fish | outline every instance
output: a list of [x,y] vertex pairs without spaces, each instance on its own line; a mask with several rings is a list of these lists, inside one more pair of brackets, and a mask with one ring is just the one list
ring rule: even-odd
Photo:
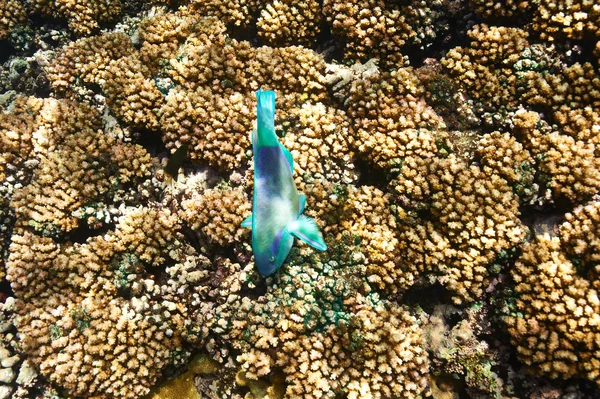
[[164,171],[173,178],[177,178],[178,173],[184,161],[186,160],[187,152],[189,145],[190,144],[186,143],[181,146],[172,154],[165,167],[164,166]]
[[254,188],[252,206],[252,214],[242,221],[242,227],[252,228],[252,247],[258,272],[265,277],[274,274],[284,263],[293,245],[295,237],[316,249],[322,251],[327,250],[327,246],[316,223],[313,219],[302,214],[306,205],[306,196],[298,191],[293,177],[294,163],[292,154],[279,142],[275,130],[275,91],[264,91],[259,89],[256,93],[257,101],[257,125],[251,136],[254,165]]

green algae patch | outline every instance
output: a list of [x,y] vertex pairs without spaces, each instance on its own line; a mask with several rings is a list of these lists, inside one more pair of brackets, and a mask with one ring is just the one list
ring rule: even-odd
[[285,383],[285,376],[282,374],[275,374],[268,380],[263,378],[256,380],[247,378],[244,372],[240,370],[236,375],[236,383],[241,386],[246,387],[251,391],[245,395],[245,399],[282,399],[285,395],[286,388]]
[[215,374],[221,366],[204,353],[193,358],[189,364],[187,371],[171,379],[162,382],[151,389],[150,393],[142,399],[201,399],[202,397],[195,388],[194,379],[197,374]]

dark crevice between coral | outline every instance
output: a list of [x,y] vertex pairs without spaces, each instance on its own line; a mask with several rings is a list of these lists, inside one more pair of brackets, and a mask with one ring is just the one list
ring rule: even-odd
[[[469,10],[469,6],[465,0],[450,0],[437,7],[434,11],[433,25],[426,27],[436,30],[434,40],[426,41],[419,43],[410,43],[410,38],[408,43],[402,48],[402,53],[408,57],[411,65],[417,68],[421,66],[426,59],[430,58],[434,58],[438,60],[445,56],[447,51],[457,46],[468,47],[470,40],[466,33],[475,25],[483,23],[483,19],[476,14]],[[444,17],[435,18],[436,13]],[[413,37],[413,41],[418,40]]]
[[[589,62],[597,68],[600,68],[598,57],[594,56],[595,46],[597,39],[593,34],[584,34],[581,39],[570,39],[562,37],[550,42],[539,37],[539,32],[529,30],[529,35],[528,40],[530,45],[539,44],[547,46],[551,43],[555,47],[555,51],[561,62],[567,67],[577,63],[583,64]],[[559,34],[556,36],[562,36]]]
[[435,284],[423,286],[413,286],[406,291],[402,297],[400,304],[401,303],[410,307],[419,307],[428,314],[433,314],[436,305],[453,305],[452,296],[449,290],[438,283]]
[[567,40],[566,43],[557,44],[557,52],[562,55],[567,54],[564,56],[559,56],[561,61],[568,66],[578,63],[582,64],[587,63],[593,64],[597,70],[600,66],[598,62],[599,58],[594,55],[595,45],[596,38],[592,36],[578,40]]
[[355,169],[359,176],[356,186],[373,186],[385,192],[388,186],[388,182],[384,171],[378,169],[362,159],[357,157],[355,164]]
[[196,230],[194,230],[185,223],[184,222],[181,229],[185,242],[188,244],[199,254],[205,254],[205,251],[200,241],[199,236]]
[[115,225],[112,223],[108,223],[97,229],[92,229],[82,220],[78,227],[70,232],[64,235],[64,242],[69,241],[74,243],[78,243],[82,244],[86,242],[91,237],[104,235],[110,231],[115,229]]
[[158,132],[156,132],[144,129],[137,129],[135,132],[135,143],[140,145],[153,157],[157,157],[161,153],[170,153],[167,149],[165,145],[162,141],[161,136]]
[[7,297],[14,297],[14,293],[12,289],[11,284],[4,278],[0,280],[0,303],[4,303]]
[[417,68],[421,67],[427,58],[434,58],[438,60],[444,57],[449,50],[455,47],[460,46],[467,47],[471,39],[465,34],[471,26],[468,19],[461,18],[448,19],[449,29],[441,34],[438,34],[434,40],[426,44],[424,48],[422,43],[416,44],[406,44],[402,49],[402,54],[408,57],[411,66]]
[[20,95],[31,95],[40,98],[46,98],[50,96],[51,91],[47,77],[42,67],[35,60],[27,60],[17,57],[12,57],[0,67],[0,92],[14,90]]
[[[533,17],[531,10],[530,12],[525,12],[521,15],[514,15],[509,17],[495,16],[488,16],[486,17],[473,12],[466,16],[472,21],[477,21],[472,24],[485,24],[489,26],[500,26],[510,28],[515,28],[524,29],[530,31],[527,25],[532,21]],[[468,27],[471,29],[472,25]]]
[[177,262],[166,255],[165,261],[158,265],[154,266],[144,262],[145,270],[146,274],[152,277],[152,278],[158,286],[167,285],[169,277],[165,270],[168,268],[174,266]]
[[[541,205],[520,204],[519,209],[520,219],[523,224],[539,235],[545,232],[551,233],[556,231],[557,227],[563,222],[565,213],[572,211],[574,205],[564,199],[557,198],[554,203],[540,206]],[[540,181],[536,175],[535,182],[539,183]],[[539,187],[544,187],[543,182]]]
[[[315,51],[320,54],[327,63],[336,62],[342,64],[344,55],[344,46],[334,37],[331,29],[324,16],[320,25],[320,31],[316,39]],[[320,6],[322,9],[322,2],[320,2]]]
[[[15,50],[11,44],[6,40],[0,40],[0,64],[4,64],[8,61],[15,51]],[[5,67],[7,66],[3,65],[0,68],[2,69],[7,68]]]
[[42,28],[46,27],[48,32],[52,31],[52,30],[69,32],[69,35],[72,40],[76,40],[77,38],[69,29],[68,24],[66,19],[55,18],[43,16],[35,13],[29,13],[29,17],[30,25],[34,32],[38,32],[42,30]]
[[[123,15],[128,16],[135,16],[141,12],[147,11],[151,9],[154,5],[153,3],[145,0],[121,0],[122,5],[123,9]],[[170,1],[165,5],[171,10],[176,10],[180,5],[181,1]]]
[[227,24],[227,34],[232,38],[238,41],[246,41],[250,42],[253,47],[259,47],[265,45],[262,41],[258,36],[258,31],[256,23],[260,15],[260,9],[255,9],[249,18],[252,22],[245,26],[236,26],[233,24]]

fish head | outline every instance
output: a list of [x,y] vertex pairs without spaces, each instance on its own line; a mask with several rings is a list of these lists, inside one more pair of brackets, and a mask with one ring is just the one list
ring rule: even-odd
[[293,245],[294,237],[283,228],[274,238],[264,251],[254,251],[255,261],[257,267],[260,273],[265,277],[274,274],[281,266],[285,261]]

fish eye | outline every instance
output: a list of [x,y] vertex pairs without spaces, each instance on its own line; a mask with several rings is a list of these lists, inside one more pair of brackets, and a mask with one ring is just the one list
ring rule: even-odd
[[275,258],[276,257],[272,256],[269,258],[269,262],[271,263],[274,263],[275,262]]

